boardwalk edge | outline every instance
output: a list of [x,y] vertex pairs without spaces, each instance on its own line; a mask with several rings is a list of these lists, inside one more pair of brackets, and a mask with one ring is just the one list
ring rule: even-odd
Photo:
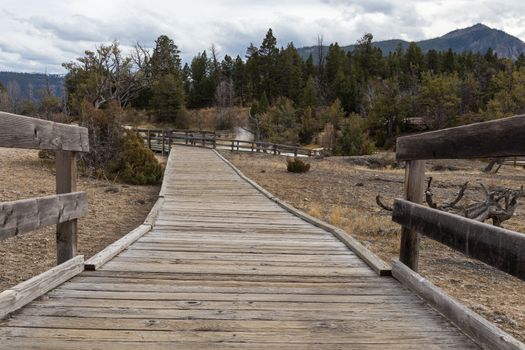
[[357,255],[380,276],[391,276],[391,267],[358,241],[345,231],[336,227],[311,216],[298,209],[276,197],[244,174],[228,160],[220,154],[217,150],[213,150],[219,158],[223,160],[228,165],[244,180],[261,193],[284,209],[305,221],[315,226],[325,230],[331,233]]
[[94,271],[98,269],[110,260],[127,248],[136,241],[144,235],[151,230],[152,226],[147,224],[142,224],[118,240],[114,242],[98,253],[90,258],[85,263],[85,269],[89,271]]
[[451,322],[459,329],[484,349],[499,350],[525,350],[525,345],[478,314],[468,308],[423,277],[399,261],[394,261],[392,269],[392,273],[393,277],[406,286]]
[[25,281],[0,293],[0,319],[21,308],[42,295],[64,283],[84,270],[84,256],[80,255],[73,258],[67,261]]

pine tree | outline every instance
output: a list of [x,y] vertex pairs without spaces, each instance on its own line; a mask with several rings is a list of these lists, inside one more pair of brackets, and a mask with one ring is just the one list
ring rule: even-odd
[[309,107],[315,107],[318,105],[318,101],[316,85],[314,80],[311,76],[307,81],[302,93],[300,106],[304,108]]

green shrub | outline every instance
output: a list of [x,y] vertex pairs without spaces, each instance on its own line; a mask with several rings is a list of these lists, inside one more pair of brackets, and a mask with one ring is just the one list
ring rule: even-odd
[[352,156],[367,155],[374,152],[374,146],[368,135],[367,131],[362,127],[362,121],[359,116],[353,115],[343,124],[341,135],[337,138],[334,150],[334,155]]
[[162,167],[155,157],[153,152],[146,147],[141,137],[130,131],[126,131],[122,141],[121,149],[115,162],[112,168],[112,172],[118,173],[119,179],[127,183],[137,185],[157,184],[161,181],[163,173]]
[[310,169],[310,164],[304,162],[300,159],[296,157],[292,159],[287,159],[287,170],[288,172],[297,173],[304,173],[309,171]]

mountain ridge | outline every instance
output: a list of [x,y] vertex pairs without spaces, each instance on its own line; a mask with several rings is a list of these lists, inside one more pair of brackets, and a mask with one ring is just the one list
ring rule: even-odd
[[[449,48],[458,53],[465,52],[478,52],[484,54],[490,48],[500,57],[506,57],[516,60],[520,54],[525,53],[525,42],[501,30],[489,27],[481,23],[478,23],[472,26],[460,29],[456,29],[439,37],[414,42],[425,52],[433,49],[437,51],[447,51]],[[385,56],[396,50],[399,45],[406,49],[411,42],[400,39],[391,39],[373,42],[374,46],[380,48]],[[319,46],[314,46],[297,48],[300,54],[306,60],[311,53],[314,57]],[[348,45],[340,47],[346,51],[352,51],[356,45]],[[323,52],[327,53],[328,46],[323,46]]]

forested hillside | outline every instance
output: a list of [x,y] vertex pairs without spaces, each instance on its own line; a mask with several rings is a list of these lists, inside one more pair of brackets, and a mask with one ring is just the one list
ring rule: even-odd
[[[477,121],[504,117],[525,112],[525,58],[522,54],[515,60],[499,57],[490,48],[484,53],[429,50],[425,52],[415,43],[410,43],[406,49],[401,46],[387,55],[373,45],[373,36],[367,33],[355,45],[353,51],[347,52],[336,43],[304,60],[292,43],[279,47],[271,28],[259,44],[249,44],[244,57],[219,56],[214,47],[197,54],[192,61],[182,65],[177,45],[168,36],[160,36],[153,51],[137,46],[133,54],[123,55],[117,42],[101,46],[95,51],[87,51],[83,58],[63,65],[68,71],[65,81],[66,103],[62,108],[70,117],[82,116],[88,108],[116,111],[115,106],[127,115],[147,115],[151,120],[181,127],[188,127],[188,109],[216,107],[216,127],[222,129],[234,126],[233,106],[246,106],[251,108],[248,126],[259,139],[291,144],[315,143],[331,149],[336,154],[359,154],[371,152],[374,148],[391,147],[396,136],[409,131],[417,124],[418,128],[437,129]],[[6,87],[2,95],[6,99]]]

